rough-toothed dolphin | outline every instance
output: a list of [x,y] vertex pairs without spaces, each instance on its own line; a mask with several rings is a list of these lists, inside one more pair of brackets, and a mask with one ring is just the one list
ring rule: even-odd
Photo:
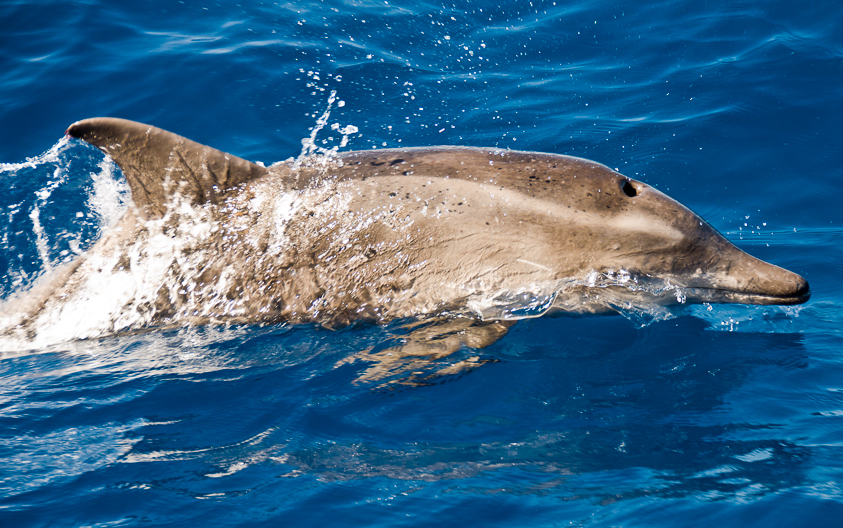
[[[282,162],[266,168],[145,124],[111,118],[93,118],[73,123],[66,133],[98,147],[117,163],[128,181],[134,206],[88,253],[21,310],[20,327],[36,327],[38,321],[90,318],[90,310],[108,313],[107,331],[190,322],[319,323],[332,328],[360,320],[376,323],[431,316],[474,315],[478,320],[503,321],[555,311],[596,312],[672,303],[799,304],[810,298],[808,283],[801,276],[755,258],[737,248],[695,213],[657,190],[592,161],[560,155],[486,148],[434,147],[345,152],[320,163]],[[484,330],[492,339],[506,331],[507,322]]]

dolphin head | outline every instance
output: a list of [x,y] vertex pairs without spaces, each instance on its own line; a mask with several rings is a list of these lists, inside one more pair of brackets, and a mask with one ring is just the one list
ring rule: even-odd
[[[693,211],[649,185],[626,177],[605,167],[596,167],[592,173],[591,184],[574,191],[579,194],[579,203],[587,202],[582,214],[602,214],[604,219],[599,230],[588,230],[589,238],[600,242],[590,244],[592,261],[603,263],[595,271],[610,273],[614,270],[623,270],[631,276],[665,282],[682,290],[685,302],[735,303],[769,305],[787,305],[804,303],[811,296],[808,282],[799,275],[754,257],[739,249]],[[597,193],[593,192],[595,182],[599,188]]]

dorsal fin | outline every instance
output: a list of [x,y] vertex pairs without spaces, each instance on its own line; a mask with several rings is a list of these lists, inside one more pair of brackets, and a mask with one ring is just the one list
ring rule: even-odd
[[264,176],[267,172],[266,168],[158,128],[132,121],[114,118],[91,118],[74,123],[67,130],[67,134],[92,144],[113,158],[127,178],[135,205],[149,218],[159,218],[165,213],[167,203],[173,194],[178,192],[194,204],[216,203],[218,197],[237,185]]

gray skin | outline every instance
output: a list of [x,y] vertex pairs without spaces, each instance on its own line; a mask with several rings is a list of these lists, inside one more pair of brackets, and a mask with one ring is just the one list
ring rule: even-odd
[[[134,207],[88,253],[112,257],[115,272],[136,269],[145,262],[138,243],[160,232],[176,238],[194,223],[214,226],[194,237],[172,262],[158,291],[144,302],[128,301],[124,309],[143,312],[144,317],[128,327],[206,322],[317,323],[332,328],[358,321],[385,323],[396,319],[472,313],[470,303],[506,292],[534,292],[548,288],[562,290],[552,303],[555,310],[578,313],[610,311],[626,304],[694,302],[797,305],[810,298],[808,283],[801,276],[750,256],[732,244],[692,211],[655,189],[594,162],[568,156],[487,148],[433,147],[346,152],[327,162],[285,162],[266,168],[148,125],[112,118],[93,118],[74,123],[66,133],[98,147],[120,166],[130,186]],[[30,302],[26,319],[33,322],[48,307],[72,298],[76,289],[98,271],[81,259]],[[634,282],[623,285],[617,278],[623,269]],[[295,207],[276,206],[285,199]]]

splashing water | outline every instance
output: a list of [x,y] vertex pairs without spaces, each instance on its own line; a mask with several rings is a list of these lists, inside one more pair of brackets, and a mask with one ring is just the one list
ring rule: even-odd
[[97,216],[100,230],[104,231],[114,225],[123,215],[128,207],[130,191],[126,180],[118,177],[115,173],[116,165],[110,157],[106,156],[99,164],[100,172],[92,173],[93,189],[87,200],[88,207]]
[[317,152],[326,156],[329,156],[336,152],[336,147],[328,151],[316,145],[316,137],[321,130],[327,123],[330,116],[332,106],[336,100],[336,91],[332,89],[327,102],[327,107],[314,126],[309,137],[302,139],[302,150],[296,161],[295,167],[299,168],[305,160]]
[[[317,120],[308,137],[302,139],[302,149],[293,166],[297,169],[304,167],[312,167],[323,168],[336,159],[339,148],[347,147],[350,135],[357,133],[359,129],[353,125],[342,126],[338,123],[333,123],[329,129],[339,132],[342,136],[339,144],[329,148],[321,147],[316,144],[318,134],[328,123],[333,105],[336,101],[338,107],[344,107],[345,101],[337,101],[337,91],[331,89],[326,108]],[[313,72],[309,72],[312,76],[316,76]],[[323,140],[324,144],[328,140]]]
[[63,137],[48,151],[41,155],[34,158],[28,158],[26,162],[15,164],[0,164],[0,173],[9,173],[13,176],[23,169],[35,169],[45,165],[55,165],[52,181],[34,193],[36,199],[29,212],[29,217],[32,223],[32,232],[35,238],[35,245],[41,265],[41,271],[47,273],[53,270],[54,264],[50,255],[50,245],[41,222],[41,212],[47,205],[49,198],[56,189],[65,182],[68,173],[67,167],[60,155],[67,148],[69,141],[68,137]]
[[4,186],[4,193],[0,203],[0,211],[5,220],[0,226],[0,299],[29,288],[40,277],[71,261],[92,245],[99,236],[122,216],[130,200],[128,185],[116,171],[113,162],[87,149],[78,149],[76,141],[64,136],[45,153],[20,163],[0,163],[0,179]]
[[38,156],[31,158],[27,158],[25,162],[19,163],[0,163],[0,177],[10,173],[13,174],[24,169],[34,169],[46,164],[58,164],[61,160],[61,155],[69,149],[70,139],[66,136],[63,137],[46,152]]

